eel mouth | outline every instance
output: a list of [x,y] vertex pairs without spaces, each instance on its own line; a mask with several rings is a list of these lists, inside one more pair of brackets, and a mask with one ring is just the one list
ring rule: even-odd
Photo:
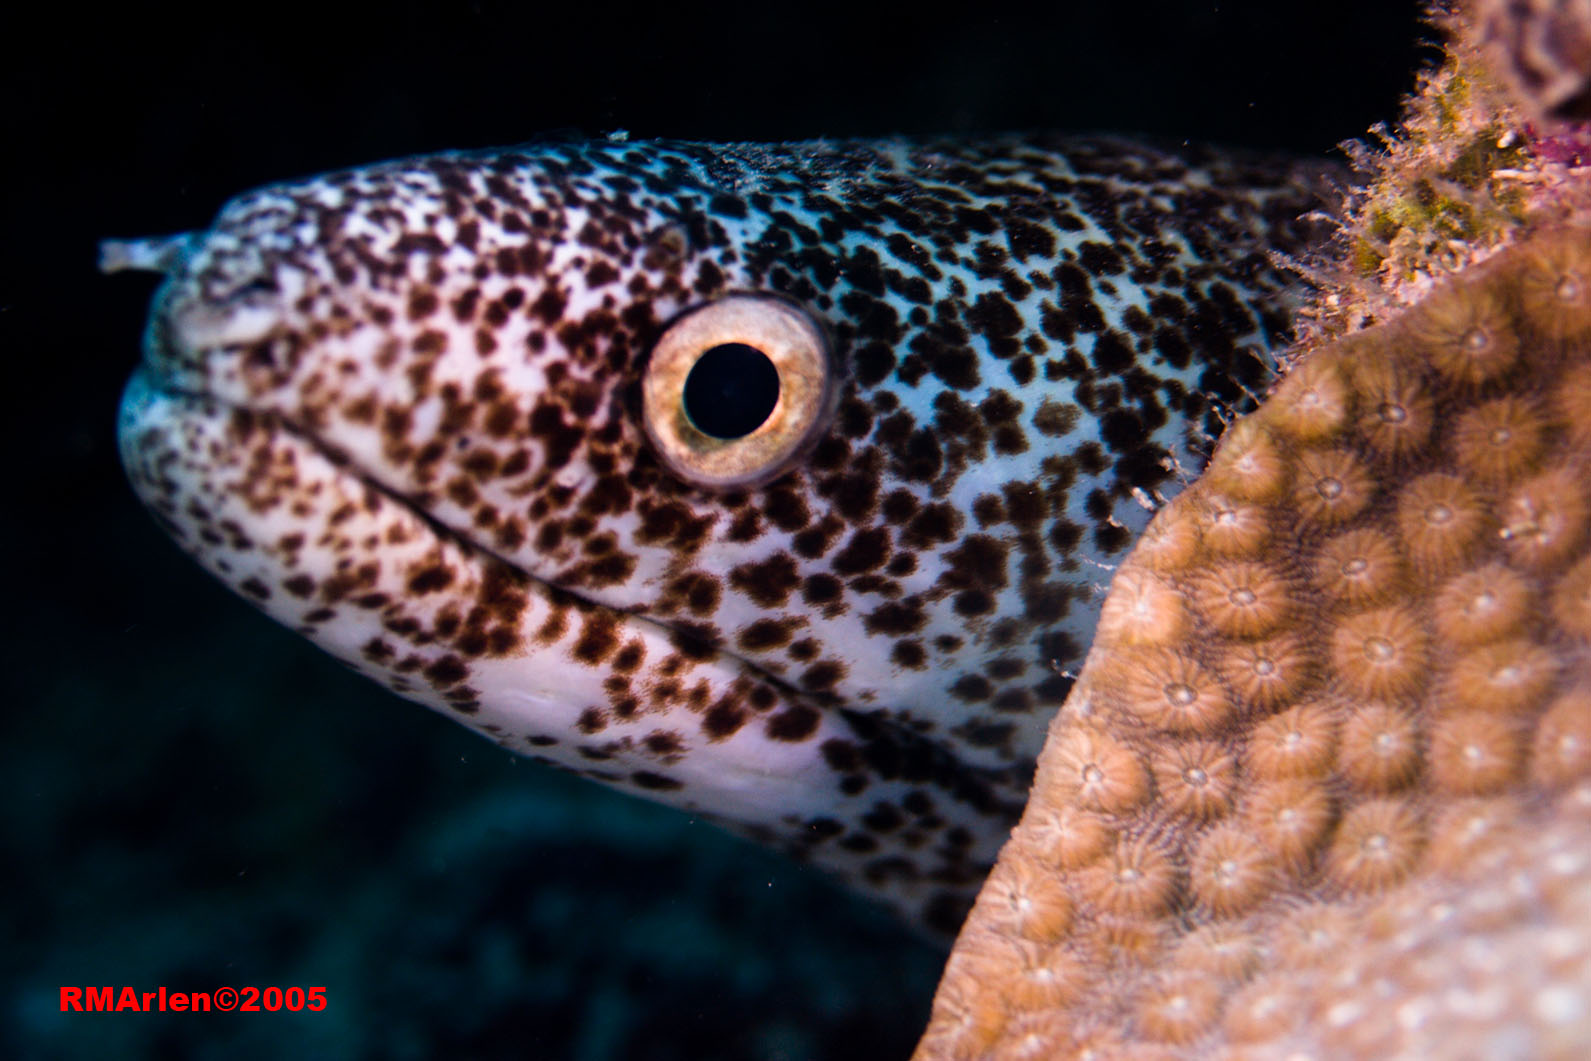
[[[120,403],[118,433],[123,463],[136,493],[171,536],[205,568],[267,614],[399,695],[438,710],[516,752],[549,758],[611,784],[628,782],[653,798],[674,787],[693,790],[687,807],[730,817],[736,793],[774,789],[791,809],[815,801],[797,792],[813,751],[747,740],[801,718],[814,737],[850,736],[851,726],[798,691],[740,658],[708,646],[687,644],[679,633],[654,620],[582,598],[533,576],[438,521],[364,471],[344,454],[279,414],[237,406],[212,395],[172,386],[146,363],[132,373]],[[696,733],[704,729],[701,710],[681,704],[592,727],[592,706],[610,702],[602,680],[611,672],[590,645],[643,646],[647,661],[682,653],[716,696],[765,688],[769,709],[719,742],[721,754],[694,757],[661,743],[648,751],[645,738],[662,730]],[[460,648],[472,632],[449,616],[478,610],[493,599],[510,601],[513,614],[480,629],[486,650]],[[422,584],[447,579],[443,590]]]
[[871,804],[885,789],[938,786],[976,819],[1013,819],[1026,791],[1030,764],[984,766],[965,763],[939,740],[830,691],[813,692],[687,628],[565,586],[438,513],[382,472],[379,433],[329,438],[297,401],[291,356],[270,357],[267,346],[293,353],[295,277],[252,260],[225,272],[205,262],[212,236],[202,235],[139,242],[119,257],[165,274],[143,339],[143,358],[124,390],[118,430],[122,459],[136,493],[183,549],[261,610],[388,689],[464,723],[511,750],[552,760],[596,779],[744,825],[780,827],[832,816],[836,789]]
[[[245,377],[251,353],[290,332],[283,320],[291,293],[264,269],[237,277],[229,292],[211,297],[193,277],[193,262],[203,253],[207,233],[102,244],[101,268],[152,271],[164,274],[142,342],[142,358],[126,385],[119,412],[118,434],[124,466],[136,491],[161,524],[202,565],[272,616],[402,695],[473,717],[491,696],[472,682],[426,695],[411,682],[392,679],[370,648],[378,632],[355,644],[341,629],[348,595],[327,599],[327,586],[340,586],[350,565],[349,556],[323,556],[317,565],[281,553],[281,541],[328,539],[340,514],[307,495],[336,495],[369,514],[371,525],[401,512],[405,540],[426,540],[429,553],[449,553],[474,584],[496,578],[516,584],[551,611],[575,610],[584,626],[606,626],[608,640],[649,642],[720,672],[724,684],[773,690],[786,711],[825,716],[845,729],[891,727],[830,693],[813,694],[723,646],[659,619],[567,588],[443,519],[321,431]],[[546,710],[565,678],[572,687],[552,729],[563,731],[585,725],[569,705],[606,699],[598,690],[583,691],[574,674],[604,674],[600,660],[578,669],[558,653],[519,637],[519,672],[541,675],[535,710]],[[363,598],[386,597],[397,606],[414,594],[417,576],[391,571],[390,549],[370,534],[367,554],[381,553],[385,567]],[[319,589],[309,600],[291,599],[306,573]],[[462,720],[502,742],[497,729],[469,716]],[[508,690],[508,700],[523,700],[522,688]]]
[[[695,632],[562,585],[496,549],[466,528],[444,521],[345,447],[327,439],[293,403],[271,400],[291,386],[286,371],[265,351],[293,341],[292,304],[305,291],[305,280],[294,267],[252,257],[217,286],[207,260],[216,233],[203,231],[142,239],[104,241],[100,246],[100,270],[157,272],[165,279],[156,294],[142,341],[141,359],[126,387],[118,419],[123,462],[140,493],[175,538],[188,545],[179,514],[164,513],[140,483],[141,450],[182,431],[183,421],[233,425],[219,434],[228,439],[240,434],[278,434],[348,480],[349,492],[366,494],[402,510],[436,542],[445,543],[473,562],[498,566],[551,600],[571,600],[625,628],[650,630],[696,657],[720,656],[753,680],[777,689],[790,700],[829,710],[854,710],[836,693],[803,691],[772,671]],[[190,547],[197,559],[234,586],[237,581]]]
[[[550,598],[578,600],[580,607],[608,615],[623,626],[645,626],[675,642],[690,642],[696,654],[718,654],[760,681],[776,687],[790,697],[838,710],[848,706],[831,694],[817,698],[722,645],[706,642],[687,630],[678,629],[664,621],[598,600],[543,578],[469,534],[438,519],[408,495],[386,483],[344,449],[328,441],[295,418],[280,411],[237,402],[207,391],[183,386],[162,369],[161,360],[147,354],[128,379],[119,411],[118,431],[124,462],[137,487],[140,477],[132,473],[143,460],[143,451],[157,437],[181,430],[181,421],[204,420],[250,436],[277,435],[312,453],[359,490],[381,498],[385,504],[398,507],[439,542],[445,542],[466,556],[501,567]],[[199,349],[188,355],[201,358],[222,352],[218,349]],[[171,514],[164,513],[161,523],[175,533]],[[153,320],[149,329],[153,337],[165,331]],[[161,340],[152,337],[148,346],[159,347]]]
[[[433,517],[290,418],[173,386],[146,362],[132,373],[120,404],[118,432],[123,462],[136,493],[184,550],[261,610],[388,689],[459,721],[508,749],[559,764],[596,780],[718,819],[759,837],[834,815],[835,786],[854,779],[856,799],[900,798],[924,783],[946,792],[949,813],[981,836],[988,817],[1008,824],[1019,815],[1031,774],[1023,767],[971,768],[935,741],[832,697],[819,699],[737,655],[698,641],[654,619],[585,598],[538,578]],[[632,678],[680,659],[702,696],[689,702],[682,697],[626,715],[615,708],[593,729],[593,706],[613,702],[604,680],[617,672],[587,654],[594,642],[638,652],[646,662]],[[492,598],[516,598],[512,645],[460,660],[458,636],[445,628],[448,607],[473,611]],[[414,592],[415,582],[444,567],[455,573],[446,593]],[[359,542],[380,544],[379,561],[344,555]]]

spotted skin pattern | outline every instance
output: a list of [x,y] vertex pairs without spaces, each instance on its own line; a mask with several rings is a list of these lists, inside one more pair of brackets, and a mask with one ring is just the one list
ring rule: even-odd
[[[183,548],[267,613],[399,694],[442,711],[510,749],[703,815],[827,866],[936,930],[952,931],[1020,809],[1046,727],[1092,637],[1101,585],[1156,503],[1196,471],[1224,421],[1267,383],[1298,285],[1270,257],[1305,245],[1319,168],[1114,141],[1010,138],[987,141],[741,145],[572,143],[404,160],[263,189],[230,202],[208,231],[143,250],[167,273],[120,416],[122,453],[135,489]],[[831,338],[842,378],[832,422],[789,473],[758,489],[713,494],[678,480],[653,458],[639,420],[639,380],[649,348],[673,317],[730,292],[779,292],[807,309]]]

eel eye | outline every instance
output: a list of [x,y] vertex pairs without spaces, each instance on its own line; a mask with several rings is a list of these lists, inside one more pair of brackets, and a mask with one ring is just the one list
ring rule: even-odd
[[688,311],[670,324],[654,347],[642,383],[642,414],[647,435],[664,464],[687,482],[709,489],[733,489],[761,485],[790,470],[822,434],[832,414],[838,389],[829,343],[823,331],[802,308],[776,295],[735,294]]

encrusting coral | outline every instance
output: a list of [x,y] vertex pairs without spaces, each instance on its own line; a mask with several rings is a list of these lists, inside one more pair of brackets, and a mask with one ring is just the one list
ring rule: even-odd
[[[977,903],[947,967],[917,1058],[1584,1056],[1591,1039],[1591,224],[1565,206],[1584,191],[1556,195],[1537,213],[1514,202],[1507,232],[1453,257],[1415,284],[1406,273],[1361,330],[1324,327],[1260,410],[1229,431],[1205,475],[1162,511],[1115,577],[1092,653],[1050,733],[1027,810]],[[1477,84],[1477,46],[1460,39],[1456,64],[1495,120],[1500,91]],[[1522,5],[1527,23],[1552,4]]]
[[[1591,229],[1536,235],[1473,269],[1406,316],[1311,351],[1298,375],[1219,450],[1208,475],[1158,516],[1153,549],[1121,567],[1092,656],[1052,730],[1029,807],[951,957],[920,1058],[1049,1056],[1106,1043],[1153,1043],[1201,1052],[1240,1042],[1263,1055],[1312,1048],[1367,1055],[1452,1050],[1505,1036],[1545,1055],[1591,1038],[1591,667],[1586,666],[1591,453],[1566,420],[1565,370],[1591,362],[1591,330],[1538,325],[1523,296],[1524,280],[1547,261],[1591,273]],[[1374,411],[1389,367],[1431,418],[1424,445],[1377,446]],[[1232,494],[1265,502],[1266,531],[1205,548],[1191,514],[1221,507]],[[1363,498],[1347,515],[1303,500],[1306,477],[1350,463],[1364,467]],[[1528,437],[1501,477],[1495,452],[1475,456],[1476,424],[1513,425],[1523,409],[1538,411],[1511,431]],[[1324,937],[1319,948],[1293,937],[1311,927]],[[1209,939],[1239,959],[1213,960]]]

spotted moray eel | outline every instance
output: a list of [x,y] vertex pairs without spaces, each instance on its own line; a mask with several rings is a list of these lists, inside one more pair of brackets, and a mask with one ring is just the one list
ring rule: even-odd
[[1195,473],[1224,421],[1267,383],[1300,284],[1274,261],[1309,240],[1320,167],[1099,139],[1019,137],[975,142],[826,142],[775,146],[599,141],[409,159],[266,188],[234,199],[204,233],[106,244],[104,264],[165,273],[118,424],[123,458],[137,493],[184,550],[268,614],[378,682],[521,753],[701,815],[818,863],[934,930],[953,931],[1021,808],[1046,727],[1092,637],[1102,585],[1155,506]]

